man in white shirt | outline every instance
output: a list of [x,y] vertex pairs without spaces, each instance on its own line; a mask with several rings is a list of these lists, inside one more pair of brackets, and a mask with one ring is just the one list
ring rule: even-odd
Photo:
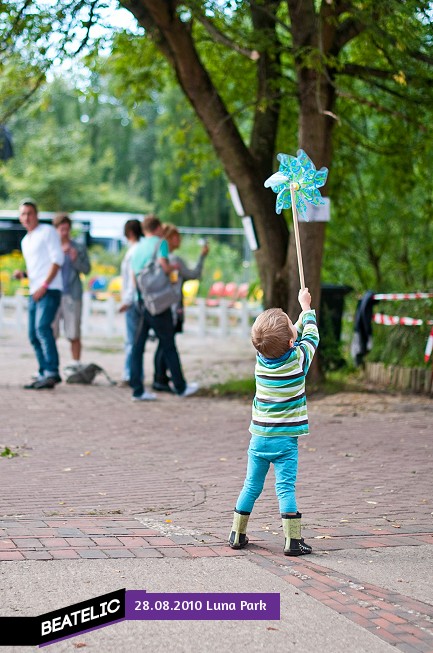
[[[39,366],[39,377],[33,382],[23,387],[27,389],[52,389],[61,379],[59,375],[59,358],[53,331],[52,325],[59,307],[63,287],[60,269],[64,261],[64,257],[59,236],[53,226],[39,223],[37,207],[33,201],[27,200],[21,203],[19,211],[19,218],[27,233],[21,244],[23,254],[26,264],[30,290],[29,303],[29,339],[34,348]],[[19,272],[14,275],[18,278],[25,276],[25,272]]]

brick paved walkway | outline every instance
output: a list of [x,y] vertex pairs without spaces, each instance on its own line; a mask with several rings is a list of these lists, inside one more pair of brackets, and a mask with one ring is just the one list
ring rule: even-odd
[[250,408],[249,401],[224,401],[200,397],[185,401],[168,395],[151,404],[131,404],[129,391],[100,384],[86,388],[61,385],[54,392],[26,393],[15,384],[3,382],[5,371],[0,369],[2,416],[0,427],[0,452],[6,445],[18,456],[0,459],[2,490],[0,501],[0,561],[100,558],[130,558],[248,556],[252,561],[406,653],[433,651],[433,609],[431,604],[336,571],[325,563],[335,551],[360,550],[371,551],[410,546],[420,550],[433,544],[431,476],[432,462],[433,403],[427,399],[379,395],[339,395],[309,400],[312,434],[300,444],[299,506],[304,512],[304,536],[311,540],[318,555],[290,560],[281,555],[282,537],[271,475],[250,522],[251,548],[234,553],[225,542],[231,519],[231,512],[244,477]]

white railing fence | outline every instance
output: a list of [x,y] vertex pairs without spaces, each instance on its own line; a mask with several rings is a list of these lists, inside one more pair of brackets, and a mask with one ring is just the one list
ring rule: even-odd
[[[232,335],[248,338],[252,322],[262,309],[258,306],[244,301],[235,303],[226,299],[222,299],[217,306],[207,306],[205,298],[198,298],[194,305],[185,307],[185,331],[201,337],[208,335],[217,335],[222,338]],[[110,337],[123,336],[125,332],[125,320],[124,315],[118,312],[119,305],[111,295],[104,301],[94,300],[89,292],[84,292],[83,297],[82,330],[83,336],[93,336]],[[0,334],[13,331],[22,332],[27,330],[27,297],[18,294],[14,296],[0,296]]]

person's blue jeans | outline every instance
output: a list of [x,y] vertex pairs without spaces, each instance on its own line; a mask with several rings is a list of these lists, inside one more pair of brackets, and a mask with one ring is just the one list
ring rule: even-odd
[[140,315],[137,310],[136,305],[133,303],[125,313],[126,328],[125,351],[125,357],[123,377],[124,380],[129,382],[131,377],[131,357],[134,340],[138,327],[140,319]]
[[176,391],[179,395],[184,392],[186,385],[174,339],[175,336],[171,308],[158,315],[153,316],[143,307],[138,310],[141,311],[140,320],[132,348],[130,370],[131,370],[130,385],[133,390],[133,396],[138,397],[144,392],[143,380],[144,376],[143,371],[143,356],[148,335],[150,329],[153,329],[160,343]]
[[59,358],[52,326],[60,304],[61,294],[60,290],[50,290],[49,288],[41,299],[36,302],[31,295],[29,298],[29,339],[35,351],[39,366],[39,374],[42,376],[55,376],[59,374]]
[[270,436],[252,436],[249,444],[247,472],[243,488],[236,503],[236,511],[241,512],[251,513],[255,502],[262,492],[266,476],[271,462],[274,464],[276,493],[278,498],[280,513],[296,513],[297,509],[295,488],[297,475],[298,459],[298,437]]

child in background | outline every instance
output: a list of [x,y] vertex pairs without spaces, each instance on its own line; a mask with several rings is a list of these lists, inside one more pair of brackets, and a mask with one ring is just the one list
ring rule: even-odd
[[229,543],[232,549],[241,549],[249,542],[246,533],[248,520],[256,500],[262,492],[266,476],[271,462],[274,464],[277,494],[285,538],[284,555],[297,556],[311,553],[312,549],[301,537],[301,515],[297,510],[295,489],[298,461],[298,438],[309,433],[305,388],[305,378],[317,347],[319,340],[315,311],[311,309],[311,296],[307,288],[300,291],[298,297],[302,311],[295,326],[281,308],[268,309],[258,316],[252,328],[252,342],[257,351],[257,357],[255,369],[256,392],[252,408],[252,419],[249,430],[251,434],[248,456],[247,473],[243,488],[237,500]]

